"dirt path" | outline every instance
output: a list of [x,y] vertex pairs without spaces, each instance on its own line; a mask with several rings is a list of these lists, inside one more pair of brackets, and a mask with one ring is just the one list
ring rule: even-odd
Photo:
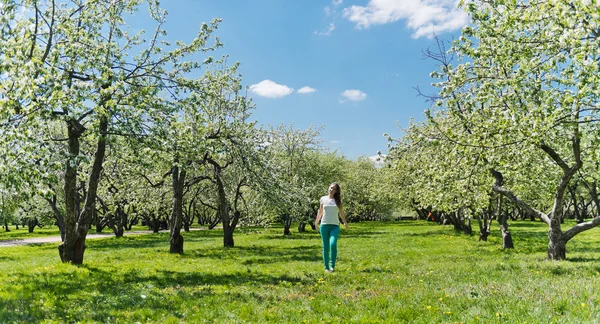
[[[51,243],[61,243],[61,236],[48,236],[46,237],[40,237],[23,239],[19,239],[4,241],[0,241],[0,247],[8,247],[26,245],[30,244]],[[95,233],[87,235],[86,239],[99,239],[111,237],[115,237],[114,233],[100,233],[98,234]],[[127,236],[132,235],[151,234],[153,231],[133,231],[131,232],[125,232],[124,235]],[[169,232],[168,231],[159,231],[162,232]],[[197,229],[191,229],[194,230],[199,230]]]

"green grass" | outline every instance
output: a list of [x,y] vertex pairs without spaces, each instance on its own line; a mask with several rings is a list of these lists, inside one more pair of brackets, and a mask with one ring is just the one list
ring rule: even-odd
[[[6,232],[4,228],[0,228],[0,242],[6,241],[17,240],[40,237],[53,236],[60,236],[60,229],[56,226],[45,226],[41,228],[36,227],[33,233],[29,233],[27,227],[21,227],[20,225],[18,231],[13,224],[12,226],[9,226],[10,232]],[[132,227],[132,231],[148,231],[149,229],[147,226],[135,225]],[[105,227],[102,232],[104,234],[113,234],[113,232],[109,227]],[[95,228],[91,228],[88,233],[91,234],[96,234]]]
[[42,228],[35,228],[33,233],[28,233],[28,228],[19,226],[19,230],[15,229],[15,226],[9,226],[10,232],[5,231],[4,227],[0,228],[0,241],[7,241],[19,239],[38,237],[51,236],[59,236],[60,234],[59,228],[56,226],[46,226]]
[[[49,236],[60,236],[60,229],[56,226],[45,226],[41,228],[36,227],[33,233],[28,233],[27,227],[21,227],[20,225],[18,231],[13,224],[12,226],[9,226],[10,232],[5,232],[4,227],[0,228],[0,242],[6,241],[27,239],[28,238],[44,237]],[[131,231],[150,231],[151,229],[147,226],[137,225],[133,225]],[[101,233],[104,234],[112,234],[114,233],[110,227],[104,227]],[[208,227],[195,224],[190,227],[193,229],[205,229]],[[96,230],[94,226],[93,228],[88,231],[88,234],[96,234]],[[126,234],[130,231],[125,231]]]
[[452,228],[424,222],[404,221],[391,223],[351,223],[351,231],[341,231],[338,264],[335,274],[327,274],[322,271],[319,236],[315,232],[295,233],[290,237],[283,237],[281,228],[236,230],[236,248],[223,249],[221,232],[217,230],[185,233],[185,255],[168,254],[168,234],[164,233],[88,241],[84,266],[61,265],[55,244],[0,248],[0,323],[24,322],[177,323],[295,322],[422,323],[488,323],[493,322],[524,323],[578,323],[600,321],[600,254],[598,230],[592,230],[578,236],[567,245],[567,261],[557,262],[546,261],[546,226],[538,222],[513,222],[512,229],[516,249],[501,250],[499,233],[494,231],[488,242],[478,242],[476,237],[455,233]]

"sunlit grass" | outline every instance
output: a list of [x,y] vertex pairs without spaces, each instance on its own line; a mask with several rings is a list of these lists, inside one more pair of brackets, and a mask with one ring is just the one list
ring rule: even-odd
[[[5,232],[4,228],[0,228],[0,242],[6,241],[19,240],[31,238],[50,236],[60,236],[60,231],[57,226],[49,225],[42,227],[43,228],[36,227],[32,233],[28,233],[28,228],[20,226],[17,230],[14,225],[11,226],[9,226],[9,232]],[[130,231],[149,231],[148,226],[134,225]],[[113,234],[112,228],[106,227],[100,232],[103,234]],[[88,234],[97,234],[95,228],[93,228],[88,231]],[[195,227],[202,227],[198,225],[194,225],[194,229]]]
[[7,241],[27,238],[49,236],[57,236],[61,234],[57,226],[46,226],[42,228],[35,228],[33,233],[29,233],[27,227],[20,227],[16,230],[15,226],[9,226],[9,232],[6,232],[4,228],[0,228],[0,241]]
[[283,237],[281,228],[236,230],[236,248],[223,249],[221,232],[217,230],[185,233],[185,255],[168,254],[168,233],[163,233],[88,241],[84,266],[60,264],[56,244],[0,248],[0,322],[104,322],[109,323],[286,322],[382,322],[453,323],[526,322],[530,323],[563,322],[581,323],[600,319],[600,256],[598,230],[588,231],[567,244],[567,262],[546,262],[546,226],[537,222],[512,222],[515,250],[501,250],[499,233],[494,231],[488,242],[478,242],[477,237],[455,233],[452,228],[425,222],[403,221],[390,223],[352,223],[350,231],[342,231],[339,243],[339,259],[335,274],[327,274],[322,271],[319,236],[316,232],[295,233],[290,237]]

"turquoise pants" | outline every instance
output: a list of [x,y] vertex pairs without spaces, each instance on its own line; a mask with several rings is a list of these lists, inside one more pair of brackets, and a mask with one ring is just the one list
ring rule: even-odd
[[[334,269],[336,261],[337,253],[337,242],[340,229],[340,225],[331,225],[321,224],[320,227],[320,233],[322,238],[323,252],[323,260],[325,269]],[[329,268],[330,262],[331,260],[331,265]]]

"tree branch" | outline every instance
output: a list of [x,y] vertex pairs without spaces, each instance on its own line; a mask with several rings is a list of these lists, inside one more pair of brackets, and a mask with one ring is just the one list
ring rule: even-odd
[[526,211],[527,213],[535,215],[542,219],[546,223],[550,226],[550,218],[545,214],[533,208],[523,201],[521,200],[509,190],[499,185],[503,183],[502,173],[492,169],[490,171],[496,180],[495,184],[492,186],[492,190],[506,197],[511,201]]
[[170,174],[170,172],[163,176],[163,177],[162,181],[155,183],[154,183],[145,175],[141,173],[137,173],[141,176],[149,183],[152,188],[156,188],[161,186],[164,184],[164,180],[166,176],[166,175]]
[[559,165],[564,172],[568,172],[569,168],[569,167],[561,158],[556,151],[555,151],[544,143],[541,143],[539,147],[554,160],[555,163]]
[[567,231],[563,234],[563,237],[566,243],[568,241],[576,235],[584,231],[591,229],[600,225],[600,217],[596,217],[591,221],[583,223],[578,224],[573,227]]
[[49,54],[51,46],[52,46],[54,27],[55,19],[55,7],[56,9],[55,1],[53,0],[52,3],[52,14],[51,21],[49,29],[48,41],[46,45],[45,51],[41,60],[41,62],[45,62]]

